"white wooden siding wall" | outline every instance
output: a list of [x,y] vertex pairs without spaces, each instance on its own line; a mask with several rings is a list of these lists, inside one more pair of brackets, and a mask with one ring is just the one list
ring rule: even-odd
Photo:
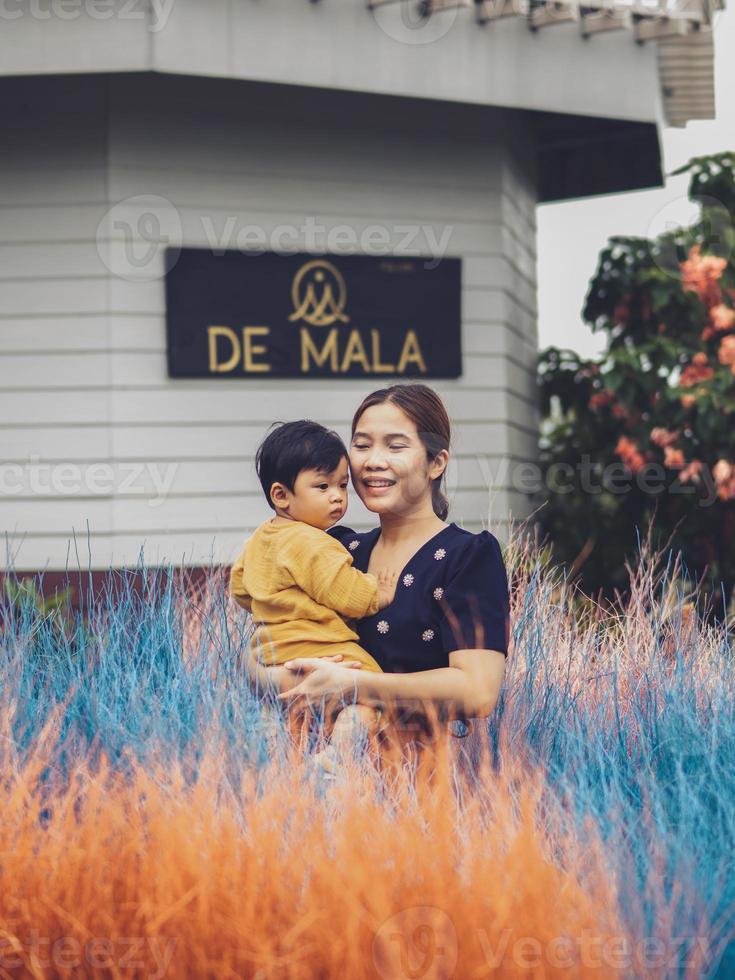
[[[488,525],[502,537],[507,515],[525,516],[528,497],[512,488],[513,465],[495,487],[500,465],[536,459],[535,366],[536,350],[534,181],[531,146],[518,121],[508,112],[487,113],[485,133],[458,107],[422,105],[406,117],[406,107],[323,93],[257,89],[235,83],[138,76],[114,78],[95,87],[81,79],[25,80],[2,92],[2,116],[10,146],[0,159],[0,456],[2,519],[17,569],[61,568],[78,560],[68,541],[75,530],[80,562],[97,567],[134,561],[143,545],[148,562],[231,560],[246,533],[269,514],[253,470],[253,452],[270,421],[311,415],[347,435],[353,409],[380,381],[191,381],[166,378],[164,280],[132,281],[112,274],[103,260],[127,215],[135,225],[139,211],[124,202],[139,195],[159,196],[164,217],[173,207],[185,246],[207,246],[212,230],[257,225],[269,236],[278,225],[300,225],[309,217],[325,228],[384,226],[395,249],[406,235],[401,225],[429,226],[438,241],[449,228],[448,254],[464,258],[463,305],[464,376],[458,381],[436,381],[455,423],[455,453],[450,474],[451,518],[473,529]],[[73,471],[59,491],[45,492],[33,480],[33,466],[74,463],[84,475],[95,462],[114,467],[112,487],[101,492],[88,480],[68,491]],[[125,489],[133,467],[174,468],[166,499],[158,499],[148,471]],[[346,521],[358,527],[371,526],[373,519],[353,497]],[[429,250],[421,236],[407,253]]]

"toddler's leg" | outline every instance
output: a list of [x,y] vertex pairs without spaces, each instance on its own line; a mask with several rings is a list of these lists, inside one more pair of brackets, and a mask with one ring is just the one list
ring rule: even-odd
[[353,704],[346,707],[341,710],[335,721],[330,741],[345,744],[352,736],[364,731],[369,735],[375,735],[379,729],[380,712],[370,706],[359,704]]
[[369,706],[358,704],[354,704],[346,707],[340,712],[335,721],[328,746],[322,751],[315,755],[314,762],[326,772],[334,774],[338,765],[339,757],[344,750],[348,749],[353,740],[365,733],[369,740],[376,735],[379,729],[381,712]]

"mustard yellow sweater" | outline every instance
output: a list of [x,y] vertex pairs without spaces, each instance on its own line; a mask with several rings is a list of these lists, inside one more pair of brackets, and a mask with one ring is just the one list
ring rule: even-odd
[[[275,523],[271,520],[260,526],[246,542],[242,553],[231,569],[230,582],[231,595],[237,603],[252,613],[256,626],[254,641],[261,660],[268,663],[283,663],[294,657],[327,655],[335,645],[355,643],[359,637],[341,618],[360,618],[378,611],[377,578],[352,568],[353,557],[340,543],[319,529],[298,521]],[[361,650],[370,663],[375,663],[368,653]]]

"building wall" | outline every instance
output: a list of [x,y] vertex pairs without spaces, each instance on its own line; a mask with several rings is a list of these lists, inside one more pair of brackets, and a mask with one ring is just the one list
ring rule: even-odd
[[[78,78],[4,80],[0,86],[0,106],[9,149],[0,159],[0,475],[3,520],[18,569],[63,568],[67,561],[98,567],[135,560],[143,543],[148,561],[230,560],[246,532],[269,514],[253,471],[253,452],[270,421],[311,415],[347,435],[352,411],[379,380],[173,380],[166,378],[163,244],[234,247],[247,227],[297,250],[376,251],[386,242],[394,253],[428,254],[442,241],[447,254],[463,258],[463,377],[435,383],[456,425],[450,480],[451,518],[473,529],[489,525],[501,536],[508,515],[525,516],[529,498],[511,487],[512,464],[535,459],[537,438],[535,398],[536,321],[534,148],[519,116],[509,111],[234,82],[138,75],[88,81]],[[373,520],[354,497],[346,520],[355,527],[371,526]],[[170,483],[164,500],[155,488],[154,477]]]

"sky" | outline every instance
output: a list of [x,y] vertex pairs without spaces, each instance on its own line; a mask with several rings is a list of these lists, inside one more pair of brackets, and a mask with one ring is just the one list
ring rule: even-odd
[[[580,316],[589,281],[595,272],[599,252],[612,235],[655,236],[673,225],[688,224],[698,214],[698,208],[687,200],[688,174],[666,180],[664,188],[606,195],[574,201],[543,205],[537,207],[539,335],[539,347],[554,346],[570,348],[587,357],[598,355],[605,347],[605,333],[593,334]],[[735,149],[735,0],[727,0],[730,9],[716,12],[714,18],[716,120],[689,122],[684,128],[664,127],[661,132],[664,173],[668,174],[695,156]]]

